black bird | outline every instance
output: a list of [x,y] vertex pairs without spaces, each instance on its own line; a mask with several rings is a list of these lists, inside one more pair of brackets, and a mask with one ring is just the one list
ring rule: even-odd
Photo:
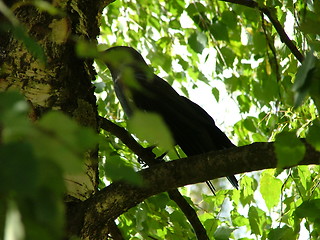
[[[120,46],[110,48],[104,52],[103,59],[110,71],[114,82],[114,86],[116,94],[126,114],[130,117],[136,109],[148,112],[154,112],[161,116],[171,132],[175,141],[185,153],[187,156],[191,156],[200,154],[215,150],[218,150],[235,147],[235,146],[221,130],[216,126],[214,121],[208,113],[198,105],[187,98],[178,94],[166,81],[154,74],[152,68],[149,67],[141,55],[134,49],[130,47]],[[238,185],[237,179],[233,176],[226,177],[236,189]],[[207,181],[209,188],[214,191],[211,181]]]

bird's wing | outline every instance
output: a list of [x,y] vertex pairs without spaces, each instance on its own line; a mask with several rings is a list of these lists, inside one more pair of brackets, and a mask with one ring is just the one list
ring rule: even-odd
[[167,123],[172,131],[178,145],[182,146],[181,142],[187,142],[186,138],[192,138],[188,141],[193,142],[193,146],[189,146],[189,156],[192,152],[192,155],[198,154],[212,150],[221,149],[234,146],[222,131],[216,126],[214,121],[209,114],[199,106],[185,97],[180,96],[166,81],[155,75],[152,81],[145,81],[142,79],[138,79],[142,84],[144,94],[140,92],[135,98],[134,101],[138,105],[138,107],[147,111],[151,111],[159,113]]

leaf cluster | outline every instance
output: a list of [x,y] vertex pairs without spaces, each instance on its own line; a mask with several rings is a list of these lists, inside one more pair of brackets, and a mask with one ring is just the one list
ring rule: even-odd
[[8,239],[36,239],[49,240],[61,239],[64,233],[65,222],[64,201],[65,187],[64,174],[78,173],[82,172],[82,163],[85,151],[97,144],[97,138],[91,129],[81,127],[68,117],[59,112],[50,112],[44,115],[40,120],[33,122],[29,118],[31,111],[25,99],[19,93],[12,91],[0,93],[0,207],[0,235]]

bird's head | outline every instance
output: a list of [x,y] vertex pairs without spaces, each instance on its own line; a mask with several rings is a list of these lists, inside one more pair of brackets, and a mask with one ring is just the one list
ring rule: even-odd
[[123,84],[132,86],[133,87],[137,87],[137,76],[140,80],[147,80],[153,76],[153,72],[151,68],[147,64],[139,52],[134,49],[130,47],[122,46],[117,46],[107,49],[103,54],[103,60],[109,69],[111,73],[112,77],[115,82],[122,81]]

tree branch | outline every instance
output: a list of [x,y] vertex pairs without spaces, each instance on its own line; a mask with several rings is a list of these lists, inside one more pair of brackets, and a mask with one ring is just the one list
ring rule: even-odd
[[281,24],[277,19],[274,13],[270,8],[266,6],[251,0],[220,0],[222,1],[236,4],[241,5],[252,8],[255,8],[259,10],[267,16],[271,22],[278,33],[282,42],[285,43],[290,50],[300,63],[302,63],[304,59],[304,58],[303,54],[299,51],[293,42],[288,36],[285,31]]
[[[86,233],[91,233],[81,236],[90,239],[101,239],[108,231],[105,227],[108,222],[113,220],[124,212],[151,196],[159,193],[190,184],[201,182],[211,179],[232,175],[240,173],[254,171],[276,167],[277,163],[274,151],[274,143],[253,143],[253,144],[241,147],[212,152],[205,154],[158,164],[151,168],[145,169],[139,172],[143,179],[143,187],[133,186],[123,182],[116,182],[107,187],[89,199],[82,203],[85,210],[84,215],[78,217],[84,217],[84,225],[83,229],[86,229]],[[315,151],[309,144],[305,143],[306,148],[306,154],[299,165],[320,164],[320,152]]]
[[[153,166],[159,163],[158,161],[155,161],[155,155],[150,148],[144,148],[132,137],[130,133],[123,128],[102,117],[99,116],[99,124],[101,128],[111,133],[117,137],[128,147],[143,161],[149,165],[147,166]],[[195,210],[189,204],[186,200],[181,194],[178,189],[173,189],[167,192],[171,200],[172,200],[177,204],[184,214],[193,228],[197,236],[197,240],[209,240],[205,229],[198,217]]]
[[193,209],[190,205],[179,191],[178,189],[175,189],[167,191],[170,198],[172,200],[175,202],[184,214],[192,226],[194,230],[198,240],[209,240],[206,230],[202,224],[194,208]]
[[98,1],[97,1],[99,13],[102,13],[103,9],[116,0],[100,0]]
[[114,221],[110,221],[108,225],[108,228],[113,240],[124,240],[124,236],[123,238],[121,231],[120,230]]

